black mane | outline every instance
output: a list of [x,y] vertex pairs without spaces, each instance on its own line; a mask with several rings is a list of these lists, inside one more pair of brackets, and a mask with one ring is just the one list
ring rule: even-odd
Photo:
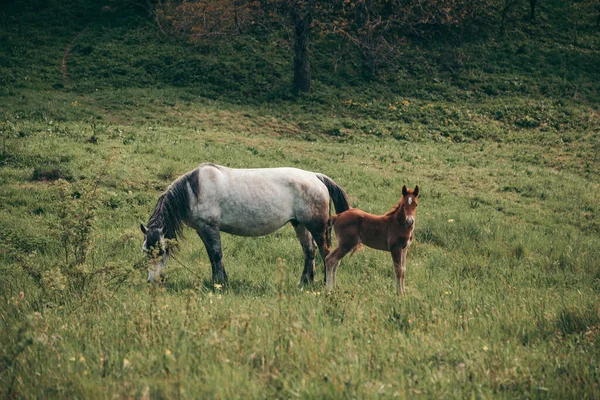
[[148,223],[148,229],[162,229],[166,239],[171,239],[176,240],[178,236],[183,236],[183,224],[187,220],[190,211],[189,207],[190,201],[187,186],[189,184],[196,198],[199,194],[199,174],[198,169],[194,169],[175,180],[159,198]]

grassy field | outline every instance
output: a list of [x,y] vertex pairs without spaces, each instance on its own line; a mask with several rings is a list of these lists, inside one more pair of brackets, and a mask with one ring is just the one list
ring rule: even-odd
[[[192,66],[182,47],[148,34],[148,25],[126,28],[131,19],[94,24],[72,18],[45,36],[26,35],[9,11],[0,15],[3,47],[0,110],[0,398],[414,398],[598,398],[600,379],[600,121],[593,67],[598,59],[598,33],[579,33],[577,46],[567,37],[537,46],[526,41],[528,61],[504,66],[500,58],[517,55],[517,44],[495,43],[492,51],[477,47],[448,50],[466,59],[464,68],[451,76],[431,52],[421,56],[432,64],[405,75],[398,86],[373,83],[339,89],[330,75],[316,73],[315,93],[294,98],[282,88],[289,80],[260,75],[253,87],[248,77],[237,80],[224,73],[221,90],[199,81],[187,86],[161,80],[165,70],[142,74],[135,65],[148,69],[149,60],[134,52],[134,45],[153,47],[164,62],[177,51]],[[212,286],[209,260],[198,236],[188,228],[177,257],[169,263],[167,281],[163,286],[148,286],[139,223],[146,222],[160,194],[174,178],[205,161],[235,167],[291,166],[326,173],[346,190],[353,206],[381,215],[397,203],[402,185],[422,188],[415,238],[407,258],[406,296],[396,296],[391,256],[369,248],[341,261],[333,294],[325,295],[320,258],[315,285],[298,289],[303,264],[302,251],[290,225],[267,237],[245,238],[223,235],[224,261],[229,277],[228,287]],[[80,31],[70,56],[68,81],[59,71],[65,48]],[[278,69],[280,48],[271,48],[269,68]],[[553,47],[571,51],[552,67]],[[476,49],[493,64],[487,71],[479,67]],[[435,80],[425,81],[426,68],[432,68]],[[208,54],[207,63],[224,61]]]

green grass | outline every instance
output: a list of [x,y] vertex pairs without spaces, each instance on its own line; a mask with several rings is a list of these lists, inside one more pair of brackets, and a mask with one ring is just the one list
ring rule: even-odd
[[[598,292],[600,288],[597,181],[576,169],[562,171],[538,161],[555,152],[570,160],[557,144],[432,141],[414,142],[356,134],[341,139],[318,135],[310,142],[253,126],[265,124],[261,109],[209,104],[191,104],[185,112],[204,117],[188,126],[174,125],[168,113],[150,123],[119,124],[128,109],[111,113],[95,126],[68,116],[64,120],[20,119],[4,125],[6,156],[1,174],[3,242],[2,265],[3,368],[0,372],[5,394],[29,397],[109,397],[113,395],[139,397],[261,397],[384,396],[462,397],[467,396],[592,397],[598,386]],[[225,289],[212,288],[207,254],[193,231],[188,231],[176,262],[171,262],[165,287],[147,287],[144,268],[131,269],[141,258],[139,224],[146,221],[158,195],[174,177],[194,167],[203,160],[236,167],[285,165],[326,172],[346,189],[353,205],[375,213],[384,213],[396,203],[402,183],[423,188],[415,242],[408,255],[407,297],[396,297],[390,255],[369,249],[341,261],[335,293],[325,296],[320,266],[315,285],[302,293],[296,286],[303,265],[300,247],[290,226],[264,238],[242,238],[224,235],[224,261],[232,283]],[[83,266],[68,266],[60,239],[70,220],[78,221],[82,202],[89,198],[95,180],[99,179],[87,260]],[[72,176],[70,182],[37,179],[42,165]],[[55,106],[55,113],[94,113],[81,98],[76,105]],[[61,199],[61,191],[79,194],[79,200]],[[87,142],[93,133],[98,143]]]
[[[370,397],[433,398],[597,398],[599,382],[600,260],[600,158],[597,68],[598,33],[582,19],[575,38],[571,9],[556,2],[542,2],[538,25],[512,24],[504,40],[476,39],[459,43],[408,43],[403,63],[387,81],[362,82],[350,61],[334,74],[328,61],[332,43],[314,41],[314,93],[295,97],[290,92],[286,40],[280,33],[261,33],[224,44],[193,47],[162,35],[131,7],[140,2],[124,1],[116,14],[100,14],[95,1],[76,12],[71,3],[31,4],[31,10],[8,3],[0,8],[0,226],[0,397],[33,398],[275,398]],[[260,239],[223,235],[224,261],[231,283],[223,288],[212,286],[208,257],[197,234],[187,228],[178,256],[170,262],[165,286],[147,286],[139,223],[146,222],[159,195],[173,179],[203,162],[213,162],[234,167],[290,166],[327,173],[347,191],[352,205],[380,215],[397,203],[402,185],[422,187],[414,244],[408,252],[407,296],[397,297],[390,254],[368,249],[341,260],[334,293],[325,295],[320,259],[314,285],[301,291],[296,287],[303,267],[302,251],[291,226]],[[61,76],[60,65],[66,47],[80,31],[70,54],[68,81]],[[565,13],[564,25],[556,25],[557,11]],[[52,23],[58,13],[64,24]]]

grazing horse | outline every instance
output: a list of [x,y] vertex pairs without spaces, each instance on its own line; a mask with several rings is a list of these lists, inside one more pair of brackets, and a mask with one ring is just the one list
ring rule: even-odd
[[381,216],[374,215],[355,208],[331,217],[330,221],[333,225],[338,242],[338,247],[327,256],[325,261],[326,267],[326,280],[327,290],[330,292],[335,284],[335,273],[340,260],[348,253],[362,244],[372,248],[391,252],[395,272],[397,280],[397,290],[399,294],[404,294],[404,279],[406,268],[406,253],[413,239],[413,233],[419,194],[419,187],[415,186],[414,191],[402,186],[402,199],[393,209],[386,214]]
[[323,259],[329,254],[331,243],[330,232],[327,228],[330,215],[330,200],[334,204],[337,214],[349,209],[347,196],[343,189],[326,175],[293,168],[234,169],[212,164],[201,164],[200,166],[175,180],[159,198],[147,226],[140,226],[145,238],[143,248],[154,261],[154,266],[149,269],[148,282],[153,282],[158,278],[162,278],[167,259],[174,246],[168,246],[169,240],[175,240],[182,235],[184,224],[196,230],[205,245],[212,268],[213,282],[224,283],[228,280],[223,264],[220,232],[241,236],[262,236],[273,232],[291,221],[304,252],[305,262],[300,284],[314,281],[314,262],[317,246]]

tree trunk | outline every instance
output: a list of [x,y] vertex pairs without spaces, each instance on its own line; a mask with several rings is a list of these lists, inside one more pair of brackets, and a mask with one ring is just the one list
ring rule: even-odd
[[375,70],[375,61],[373,55],[373,42],[371,28],[369,25],[370,21],[369,11],[367,7],[366,0],[363,0],[356,3],[354,16],[357,29],[359,48],[360,53],[361,51],[361,59],[362,73],[365,78],[370,79],[374,76]]
[[240,25],[238,15],[238,11],[240,7],[237,1],[238,0],[233,0],[232,6],[234,14],[234,22],[238,35],[240,35],[242,34],[242,30]]
[[536,5],[536,0],[530,0],[530,19],[531,21],[535,21],[536,17],[535,11]]
[[511,8],[518,0],[504,0],[501,15],[501,20],[499,34],[500,38],[504,37],[509,13]]
[[310,26],[312,22],[312,10],[308,9],[303,11],[296,9],[292,9],[292,14],[295,30],[294,55],[294,78],[293,83],[295,92],[304,92],[306,93],[311,91],[311,74],[308,50],[309,35],[310,31]]

